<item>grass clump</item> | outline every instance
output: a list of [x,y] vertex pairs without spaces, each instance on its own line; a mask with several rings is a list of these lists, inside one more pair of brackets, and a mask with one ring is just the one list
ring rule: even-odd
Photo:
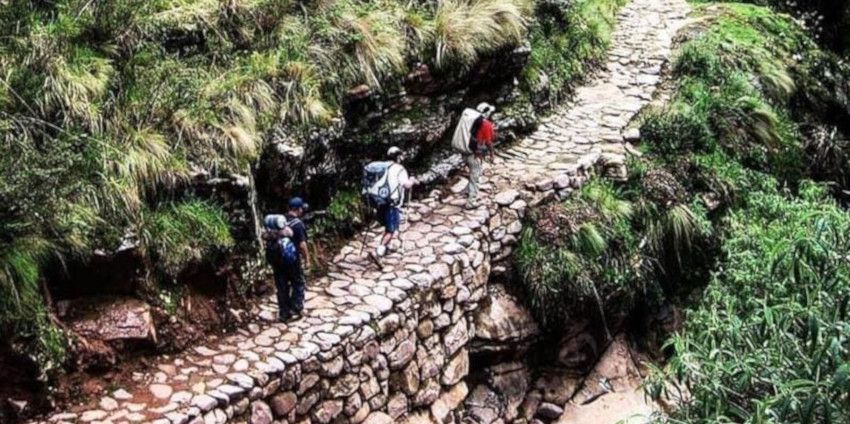
[[702,259],[711,231],[704,210],[690,204],[689,199],[673,177],[660,171],[653,170],[638,176],[629,184],[619,188],[602,180],[592,180],[580,190],[574,198],[545,208],[532,217],[532,225],[522,233],[515,260],[521,283],[528,295],[537,318],[550,330],[557,330],[569,318],[567,311],[590,314],[605,322],[614,317],[624,317],[640,302],[655,304],[675,294],[690,281],[685,274],[705,272],[706,266]]
[[783,183],[796,184],[803,172],[803,146],[798,131],[785,107],[796,88],[789,74],[797,49],[808,45],[799,30],[793,33],[793,24],[758,7],[742,5],[727,5],[712,13],[709,26],[704,33],[684,45],[674,62],[674,71],[680,81],[673,100],[665,109],[646,115],[641,129],[653,152],[673,160],[673,154],[689,152],[712,155],[718,149],[748,168],[777,175],[784,175]]
[[205,202],[194,200],[163,205],[145,216],[145,230],[142,238],[152,254],[158,266],[170,275],[174,275],[190,263],[208,259],[217,252],[232,245],[233,241],[226,216],[221,209]]
[[677,383],[666,390],[660,382],[650,385],[650,392],[656,396],[682,389],[689,391],[689,398],[674,415],[676,422],[782,422],[795,423],[842,422],[850,419],[846,403],[848,362],[846,331],[848,326],[847,301],[850,297],[850,266],[845,255],[850,249],[850,217],[824,194],[823,188],[805,182],[801,197],[792,197],[775,191],[751,193],[747,206],[729,214],[727,233],[722,244],[722,271],[712,278],[699,303],[690,309],[685,328],[668,342],[676,354],[656,377]]
[[502,48],[520,43],[524,37],[532,2],[524,0],[450,0],[442,3],[436,11],[434,26],[434,63],[438,69],[445,69],[452,65],[466,68],[477,62],[480,56]]

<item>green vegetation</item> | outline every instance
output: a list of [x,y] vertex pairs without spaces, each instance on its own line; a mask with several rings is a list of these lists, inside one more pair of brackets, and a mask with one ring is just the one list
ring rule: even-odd
[[[285,0],[175,0],[95,2],[76,0],[49,2],[14,0],[0,6],[0,271],[0,336],[34,356],[48,368],[61,362],[62,342],[52,328],[43,305],[43,274],[70,261],[84,261],[96,249],[109,252],[137,238],[153,284],[174,280],[182,268],[201,260],[211,260],[234,245],[223,207],[207,200],[184,200],[191,176],[201,169],[214,176],[248,173],[273,132],[303,133],[337,118],[346,91],[362,83],[376,90],[394,89],[413,62],[423,61],[442,74],[464,74],[481,58],[522,42],[532,18],[531,0],[462,0],[437,3],[343,0],[306,5]],[[342,194],[334,201],[327,222],[352,221],[351,196]]]
[[810,178],[841,176],[835,171],[824,173],[818,159],[834,166],[846,152],[842,144],[823,139],[816,150],[797,119],[805,118],[807,124],[832,117],[800,106],[840,104],[841,90],[823,90],[831,79],[841,81],[841,67],[789,18],[761,7],[737,4],[699,6],[701,32],[683,46],[672,67],[676,81],[670,104],[642,115],[641,126],[643,157],[629,163],[630,180],[622,184],[591,181],[566,202],[532,217],[534,225],[522,235],[515,260],[523,285],[539,318],[551,328],[564,321],[566,312],[592,316],[599,309],[603,318],[629,313],[636,301],[651,306],[662,300],[689,300],[684,327],[667,341],[668,362],[651,374],[646,391],[653,397],[667,396],[679,402],[676,409],[662,421],[674,423],[834,423],[850,421],[850,316],[850,215],[830,197],[826,184],[812,182]]
[[215,250],[230,247],[233,243],[225,213],[216,207],[200,201],[190,201],[181,203],[163,205],[145,217],[145,231],[143,239],[154,256],[154,263],[164,271],[173,276],[187,264],[198,261],[213,254]]
[[850,325],[847,308],[850,297],[850,263],[846,255],[850,248],[850,216],[830,199],[822,187],[805,182],[798,196],[760,191],[749,194],[746,207],[734,210],[727,217],[720,261],[723,270],[714,275],[698,303],[689,310],[686,326],[668,344],[677,352],[657,378],[676,382],[675,386],[665,388],[661,380],[649,386],[651,393],[659,397],[664,389],[675,397],[677,389],[686,388],[691,397],[674,415],[672,422],[704,423],[727,422],[763,422],[804,423],[846,422],[849,418],[847,393],[850,388],[850,360],[847,330]]
[[337,192],[326,209],[326,215],[320,217],[311,223],[311,232],[318,233],[324,233],[332,230],[341,235],[349,235],[354,234],[354,230],[363,224],[362,219],[362,208],[363,206],[359,191],[355,190],[344,190]]
[[678,83],[670,106],[645,116],[642,128],[646,151],[654,164],[665,168],[707,207],[719,248],[713,272],[702,276],[708,285],[688,309],[685,327],[668,341],[672,356],[664,367],[655,372],[647,387],[650,395],[684,399],[668,422],[708,423],[724,422],[783,423],[845,422],[850,418],[847,397],[849,363],[847,301],[850,288],[849,240],[850,216],[831,199],[823,185],[811,182],[806,143],[797,127],[791,99],[810,89],[807,74],[811,56],[821,55],[814,44],[791,20],[760,7],[730,4],[702,6],[705,31],[684,45],[673,67]]
[[603,58],[610,42],[609,38],[616,20],[616,12],[627,0],[579,0],[574,2],[564,2],[542,1],[537,3],[536,19],[530,30],[530,38],[532,49],[528,65],[523,72],[523,82],[528,90],[535,92],[544,78],[549,84],[548,94],[551,101],[557,102],[576,81],[582,78],[590,67]]
[[621,317],[629,313],[638,302],[656,304],[669,296],[675,295],[690,276],[704,274],[707,265],[700,260],[704,255],[711,232],[705,209],[688,198],[683,189],[671,175],[659,169],[640,169],[647,163],[633,166],[640,171],[621,187],[596,179],[592,180],[567,201],[535,213],[532,217],[534,224],[523,232],[515,258],[521,281],[539,321],[554,332],[569,318],[568,312],[597,314],[604,322],[610,316]]

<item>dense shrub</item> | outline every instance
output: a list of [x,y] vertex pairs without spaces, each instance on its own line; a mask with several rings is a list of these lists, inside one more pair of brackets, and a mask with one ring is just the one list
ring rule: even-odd
[[145,231],[143,239],[154,256],[155,265],[171,276],[175,276],[186,264],[214,256],[217,250],[226,248],[232,245],[233,241],[225,214],[220,209],[205,202],[193,200],[184,202],[161,205],[155,210],[145,215]]
[[[652,378],[646,388],[652,396],[666,395],[679,400],[679,408],[665,421],[696,423],[737,422],[759,423],[778,422],[786,423],[847,422],[849,369],[847,303],[850,298],[850,238],[850,216],[829,198],[824,187],[805,179],[804,143],[789,110],[789,100],[796,90],[808,89],[793,78],[799,76],[795,56],[815,47],[791,21],[762,8],[740,5],[704,8],[709,23],[703,34],[685,45],[674,66],[681,79],[673,98],[673,106],[648,116],[643,127],[649,130],[647,149],[654,161],[672,169],[708,205],[715,203],[714,230],[721,243],[716,268],[696,303],[689,307],[684,328],[667,343],[673,356]],[[676,139],[674,130],[662,124],[672,119],[664,114],[692,109],[709,131],[709,149],[669,149]],[[675,146],[692,146],[684,141]]]
[[572,314],[590,314],[605,322],[608,316],[623,317],[639,303],[657,305],[668,297],[677,295],[683,288],[700,279],[708,268],[706,251],[711,249],[711,230],[705,210],[689,198],[671,175],[658,169],[634,176],[626,186],[618,188],[602,180],[592,180],[570,199],[533,213],[530,226],[523,232],[514,259],[522,286],[527,294],[537,318],[550,330],[557,331]]
[[[822,187],[805,183],[800,198],[774,192],[757,192],[750,195],[746,207],[729,214],[722,250],[722,270],[711,280],[700,302],[690,310],[685,328],[668,343],[677,351],[662,374],[690,394],[674,417],[693,423],[733,422],[835,423],[850,420],[847,395],[850,371],[847,304],[850,297],[850,263],[845,256],[850,249],[850,217],[827,197]],[[650,388],[654,395],[676,390],[657,383]]]

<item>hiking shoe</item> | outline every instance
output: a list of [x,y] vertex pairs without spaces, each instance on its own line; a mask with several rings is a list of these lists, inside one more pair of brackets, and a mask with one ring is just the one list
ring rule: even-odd
[[293,314],[287,313],[285,314],[280,314],[278,318],[278,321],[281,322],[287,322],[292,319]]
[[290,316],[289,321],[296,321],[302,318],[302,311],[294,311]]

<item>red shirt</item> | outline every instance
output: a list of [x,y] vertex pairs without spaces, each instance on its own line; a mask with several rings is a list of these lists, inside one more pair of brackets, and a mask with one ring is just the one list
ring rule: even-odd
[[495,139],[495,132],[493,123],[488,119],[485,118],[482,122],[476,134],[476,140],[480,146],[485,146],[491,148]]

